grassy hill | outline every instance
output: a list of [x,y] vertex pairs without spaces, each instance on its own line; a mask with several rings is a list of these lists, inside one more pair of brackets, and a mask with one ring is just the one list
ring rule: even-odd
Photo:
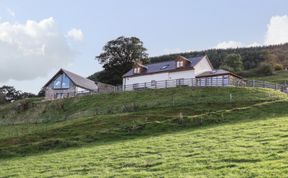
[[288,83],[288,71],[284,71],[286,70],[282,71],[276,71],[273,75],[260,77],[251,77],[248,79],[252,79],[266,81],[277,83],[284,84],[286,82],[287,85]]
[[8,177],[19,176],[29,177],[90,176],[100,176],[141,177],[166,175],[170,177],[181,177],[190,176],[209,177],[222,176],[233,177],[241,175],[246,177],[263,176],[283,176],[287,174],[287,137],[288,125],[286,121],[288,117],[288,103],[286,94],[267,89],[239,88],[203,88],[193,89],[184,87],[171,89],[142,91],[97,95],[61,100],[53,102],[42,102],[38,99],[21,101],[0,107],[0,176]]

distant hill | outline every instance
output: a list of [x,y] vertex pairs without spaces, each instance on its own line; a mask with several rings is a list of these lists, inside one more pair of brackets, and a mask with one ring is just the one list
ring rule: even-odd
[[161,56],[153,57],[150,58],[150,62],[153,63],[175,59],[176,56],[181,55],[185,57],[193,57],[203,55],[208,55],[209,58],[214,67],[218,69],[226,55],[234,53],[240,54],[243,60],[244,70],[247,70],[255,68],[262,62],[267,61],[283,65],[288,65],[288,43],[280,45],[265,46],[259,47],[253,47],[229,49],[211,49],[200,51],[191,52],[183,53],[170,54]]

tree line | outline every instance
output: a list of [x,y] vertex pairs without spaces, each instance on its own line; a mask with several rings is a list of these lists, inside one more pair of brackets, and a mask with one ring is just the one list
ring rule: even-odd
[[27,98],[35,97],[37,95],[31,94],[33,93],[23,92],[19,90],[16,90],[13,86],[9,86],[5,85],[1,87],[0,88],[0,104],[3,104],[8,103],[13,101],[22,99]]

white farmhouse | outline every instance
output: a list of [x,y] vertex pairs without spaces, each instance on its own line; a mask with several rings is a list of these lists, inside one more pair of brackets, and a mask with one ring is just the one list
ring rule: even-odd
[[132,69],[126,73],[123,77],[123,89],[127,91],[148,88],[166,88],[180,86],[226,86],[242,82],[241,77],[234,74],[230,72],[223,70],[214,70],[213,67],[208,58],[208,56],[202,56],[190,58],[186,58],[182,56],[178,56],[175,60],[149,64],[144,65],[140,63],[135,63]]

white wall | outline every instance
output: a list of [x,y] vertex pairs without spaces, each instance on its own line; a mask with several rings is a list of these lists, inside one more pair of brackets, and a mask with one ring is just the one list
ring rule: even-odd
[[186,79],[195,78],[195,74],[194,70],[188,70],[184,71],[170,72],[168,74],[170,80],[173,80],[183,78],[185,79],[186,77]]
[[196,76],[197,75],[207,71],[212,71],[213,69],[210,65],[206,56],[195,65],[197,66],[194,66]]
[[76,89],[76,93],[84,93],[89,92],[89,90],[82,88],[77,86]]
[[124,77],[123,82],[124,85],[129,85],[137,83],[141,83],[150,82],[153,80],[158,81],[164,80],[168,80],[169,79],[168,75],[168,71],[167,73],[160,73],[145,75],[129,77],[126,77],[126,82]]
[[[133,90],[133,84],[139,84],[138,86],[139,88],[143,87],[148,88],[159,88],[174,87],[176,86],[176,82],[175,79],[184,79],[188,79],[195,78],[195,75],[194,70],[190,69],[192,70],[181,71],[173,72],[167,72],[145,75],[129,77],[123,78],[123,84],[125,88],[125,90]],[[191,81],[190,80],[186,82],[186,80],[185,80],[185,84],[187,85],[191,85]],[[153,81],[153,80],[157,81],[156,84],[157,85],[151,85],[151,81]],[[174,81],[169,81],[169,80],[173,80]],[[167,82],[164,81],[168,80],[167,81]],[[126,88],[125,86],[126,84]]]

